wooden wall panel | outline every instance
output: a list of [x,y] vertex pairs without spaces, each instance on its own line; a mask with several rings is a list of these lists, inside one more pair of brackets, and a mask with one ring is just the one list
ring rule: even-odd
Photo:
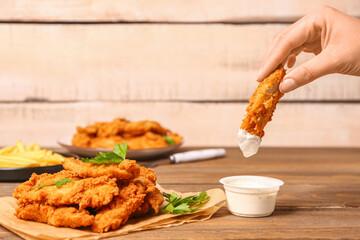
[[[30,99],[44,99],[50,101],[94,101],[98,100],[125,101],[153,100],[169,101],[247,101],[258,84],[255,80],[260,65],[260,61],[274,33],[288,26],[283,24],[226,25],[218,24],[181,24],[177,25],[167,24],[88,24],[84,25],[70,24],[0,24],[0,55],[3,59],[0,63],[0,101],[24,101]],[[296,100],[317,101],[324,100],[339,101],[360,100],[360,78],[348,76],[331,75],[284,96],[284,100],[292,101]],[[298,62],[306,60],[309,56],[304,54]]]
[[174,0],[170,1],[156,0],[123,0],[119,1],[109,0],[50,0],[19,0],[15,1],[11,0],[0,0],[0,21],[38,21],[42,22],[57,21],[87,21],[100,22],[104,21],[153,22],[253,22],[258,21],[262,22],[269,21],[274,22],[295,21],[309,11],[323,4],[326,4],[337,8],[349,14],[360,16],[360,6],[359,1],[355,0],[285,0],[223,0],[220,5],[218,0]]
[[[56,139],[66,135],[72,135],[76,125],[83,125],[98,121],[107,121],[117,117],[126,117],[132,120],[150,119],[159,121],[165,126],[183,135],[187,146],[237,146],[237,131],[246,108],[247,104],[243,103],[192,103],[170,102],[144,102],[132,103],[110,102],[84,102],[82,103],[16,103],[0,104],[0,145],[14,144],[16,140],[22,139],[26,142],[36,141],[46,146],[56,146]],[[357,120],[360,119],[360,104],[314,104],[280,103],[271,122],[268,124],[262,146],[298,146],[321,147],[327,146],[340,147],[360,147],[360,126]]]
[[[339,1],[335,0],[291,0],[287,1],[273,0],[227,0],[219,2],[214,0],[175,1],[145,0],[103,1],[81,0],[21,0],[17,1],[0,0],[0,93],[0,145],[10,145],[20,138],[27,142],[36,141],[46,146],[56,146],[56,139],[64,135],[72,135],[76,125],[89,124],[97,120],[110,120],[116,117],[127,117],[133,120],[154,119],[184,135],[187,146],[236,146],[236,133],[244,113],[247,102],[257,85],[255,80],[261,59],[274,34],[321,4],[331,5],[351,15],[360,17],[360,2],[356,0]],[[286,95],[275,113],[274,120],[266,129],[266,135],[263,142],[263,146],[279,146],[360,147],[360,126],[357,121],[360,117],[360,78],[340,75],[330,75]],[[301,55],[299,62],[305,61],[310,55]]]

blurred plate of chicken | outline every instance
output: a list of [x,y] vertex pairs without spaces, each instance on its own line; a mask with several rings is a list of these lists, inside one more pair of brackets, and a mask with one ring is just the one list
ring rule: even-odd
[[78,126],[76,129],[78,131],[71,137],[65,137],[58,140],[59,144],[71,152],[84,156],[95,156],[100,152],[107,152],[112,151],[114,145],[122,143],[126,143],[128,146],[128,157],[135,159],[139,159],[150,158],[168,154],[177,149],[183,142],[183,137],[178,134],[171,131],[155,121],[146,120],[142,121],[134,121],[132,122],[122,118],[117,118],[109,122],[96,122],[91,125],[83,127]]

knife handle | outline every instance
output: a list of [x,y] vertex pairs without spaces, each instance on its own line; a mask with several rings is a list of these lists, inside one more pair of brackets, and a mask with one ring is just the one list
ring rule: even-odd
[[170,159],[172,163],[190,162],[195,161],[209,159],[226,156],[225,155],[227,151],[223,148],[219,148],[215,149],[197,150],[178,153],[174,154],[170,156]]

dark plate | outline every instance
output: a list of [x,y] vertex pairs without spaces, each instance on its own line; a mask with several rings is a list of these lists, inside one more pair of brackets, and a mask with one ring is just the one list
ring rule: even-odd
[[[25,181],[29,179],[31,177],[32,173],[40,174],[45,173],[55,173],[60,171],[64,169],[62,165],[52,165],[50,166],[37,167],[17,168],[0,168],[0,181],[4,182],[6,181],[10,182],[11,181]],[[61,152],[55,152],[64,156],[65,157],[73,157],[78,158],[80,157],[74,154]]]

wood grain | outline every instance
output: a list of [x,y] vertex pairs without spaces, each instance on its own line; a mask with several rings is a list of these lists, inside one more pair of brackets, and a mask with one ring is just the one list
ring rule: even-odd
[[[244,174],[274,176],[285,181],[285,185],[281,187],[277,201],[277,206],[272,216],[263,218],[243,218],[234,216],[224,207],[214,214],[210,220],[183,225],[175,227],[132,233],[125,236],[111,239],[242,239],[357,239],[360,233],[360,201],[359,170],[360,148],[353,149],[347,148],[263,148],[258,155],[250,159],[244,159],[238,148],[227,148],[227,157],[219,159],[174,165],[165,165],[154,168],[160,184],[167,189],[172,189],[183,192],[194,191],[199,191],[222,186],[217,182],[221,177]],[[9,196],[18,183],[0,183],[0,190],[1,196]],[[0,238],[10,240],[21,239],[0,226]],[[186,148],[182,150],[193,150],[198,148]]]
[[[254,219],[250,218],[242,218],[231,215],[226,208],[221,208],[210,220],[203,222],[191,223],[176,227],[158,229],[136,232],[123,236],[108,238],[109,240],[122,239],[205,239],[300,239],[358,239],[360,232],[359,225],[360,209],[335,209],[317,210],[287,211],[277,210],[271,217]],[[0,226],[0,236],[7,240],[17,240],[21,239]]]
[[[191,146],[237,146],[237,132],[245,111],[247,103],[228,103],[224,104],[212,103],[154,102],[84,102],[82,103],[6,103],[0,104],[0,125],[5,127],[1,128],[0,145],[14,144],[17,140],[22,139],[25,143],[35,141],[43,145],[56,146],[56,140],[63,136],[71,136],[74,132],[77,125],[83,125],[91,124],[96,121],[110,121],[117,117],[125,117],[131,120],[140,120],[149,119],[158,121],[172,130],[184,136],[186,145]],[[310,104],[284,103],[280,102],[274,115],[273,120],[266,126],[262,146],[314,146],[360,147],[360,124],[353,119],[360,119],[360,104]]]
[[[210,24],[181,24],[177,25],[161,24],[88,24],[84,25],[70,24],[0,24],[0,53],[4,60],[0,62],[0,101],[6,102],[39,100],[56,101],[217,101],[247,101],[259,83],[255,81],[261,60],[274,34],[288,25],[278,24],[232,25]],[[283,100],[292,101],[360,101],[360,78],[341,75],[329,75],[286,95]],[[302,55],[297,62],[304,62],[311,55]]]
[[124,0],[120,1],[104,0],[100,1],[84,0],[66,0],[68,1],[56,0],[49,1],[43,0],[19,0],[15,2],[11,0],[1,0],[0,21],[32,21],[47,22],[51,21],[68,22],[80,21],[113,22],[123,21],[128,22],[256,22],[273,21],[281,22],[295,21],[306,13],[323,4],[327,4],[353,15],[360,16],[360,7],[358,1],[354,0],[339,1],[333,0],[295,0],[287,1],[285,5],[283,1],[275,0],[255,0],[251,1],[243,0],[226,0],[222,1],[220,7],[217,0],[195,0],[191,1],[181,0],[166,1],[156,0],[149,1],[139,0]]
[[[201,185],[206,184],[216,185],[220,179],[227,176],[242,175],[261,175],[279,178],[285,181],[287,185],[302,185],[299,190],[303,189],[307,192],[306,185],[311,184],[310,188],[317,190],[328,184],[332,185],[341,184],[349,184],[349,187],[343,189],[339,188],[333,191],[327,189],[328,193],[335,195],[337,191],[346,193],[347,189],[351,189],[353,184],[360,183],[360,166],[358,160],[360,157],[360,148],[351,149],[327,148],[269,148],[265,147],[260,149],[258,153],[250,158],[244,158],[241,154],[240,149],[234,148],[227,150],[227,157],[225,158],[192,163],[175,165],[171,167],[165,166],[160,166],[156,168],[159,178],[158,180],[160,184],[178,184],[178,179],[180,176],[182,184],[197,184]],[[351,200],[358,201],[353,198],[347,200]],[[329,203],[331,201],[324,201]]]

